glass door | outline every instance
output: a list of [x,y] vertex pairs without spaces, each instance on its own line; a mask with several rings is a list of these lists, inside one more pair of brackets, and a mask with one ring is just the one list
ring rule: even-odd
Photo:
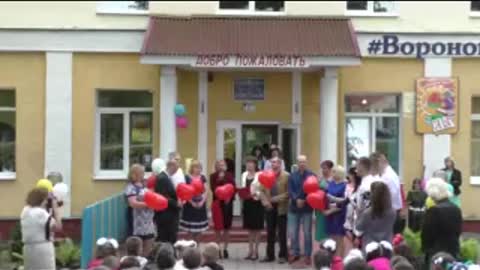
[[282,150],[283,154],[283,158],[285,163],[285,167],[287,171],[291,172],[295,171],[296,167],[295,165],[297,157],[300,153],[299,127],[295,125],[285,125],[280,127],[280,146]]
[[371,152],[372,147],[371,136],[371,118],[367,117],[347,117],[346,120],[346,161],[347,169],[355,165],[358,159],[365,156],[369,156]]
[[[235,176],[236,185],[239,186],[241,181],[241,126],[239,122],[225,121],[219,121],[217,124],[217,160],[225,159],[227,166],[227,170],[231,172]],[[234,215],[240,215],[240,211],[241,207],[239,200],[234,200]]]
[[274,144],[278,145],[278,125],[251,124],[243,124],[242,127],[242,171],[245,171],[245,167],[244,160],[247,156],[253,155],[253,149],[257,146],[263,147],[264,143],[268,145]]

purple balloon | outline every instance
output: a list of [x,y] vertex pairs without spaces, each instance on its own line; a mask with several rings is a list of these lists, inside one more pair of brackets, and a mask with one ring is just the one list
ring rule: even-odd
[[177,116],[176,119],[176,124],[178,128],[186,128],[188,125],[188,121],[186,117],[182,116]]

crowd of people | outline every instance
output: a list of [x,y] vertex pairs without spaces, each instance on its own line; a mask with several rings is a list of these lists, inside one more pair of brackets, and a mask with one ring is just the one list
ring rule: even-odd
[[[461,173],[455,168],[453,160],[448,157],[445,161],[446,168],[437,172],[427,182],[416,178],[408,195],[404,196],[403,187],[398,176],[383,153],[374,153],[358,160],[355,167],[347,169],[328,160],[321,163],[321,171],[318,176],[309,168],[308,158],[304,155],[298,156],[295,168],[291,173],[287,172],[278,147],[271,147],[269,155],[265,155],[262,147],[256,147],[250,156],[245,158],[245,171],[237,183],[225,160],[216,161],[213,173],[207,178],[204,174],[202,164],[196,160],[189,162],[186,174],[181,168],[181,156],[177,153],[171,153],[167,161],[157,159],[151,164],[155,181],[154,185],[146,188],[144,167],[138,164],[132,165],[128,176],[129,180],[124,192],[129,204],[129,237],[126,242],[127,256],[118,258],[118,243],[113,239],[100,238],[97,242],[96,258],[89,264],[89,269],[187,269],[224,269],[217,261],[221,259],[228,259],[229,232],[232,226],[234,196],[229,200],[217,198],[216,189],[228,184],[233,185],[242,205],[243,228],[248,230],[248,249],[245,255],[246,260],[266,262],[289,263],[295,268],[332,269],[425,269],[446,270],[458,259],[462,219],[459,199],[461,183]],[[28,196],[27,205],[22,213],[22,229],[24,233],[26,260],[30,265],[37,265],[36,256],[41,254],[43,258],[52,252],[51,235],[45,235],[45,228],[61,229],[61,221],[56,200],[47,207],[47,201],[53,202],[47,191],[36,187]],[[393,241],[405,228],[408,208],[408,226],[414,231],[422,231],[422,246],[425,257],[421,259],[415,258],[404,241]],[[304,187],[305,181],[312,176],[318,178],[318,186],[325,193],[324,208],[315,210],[309,205]],[[190,184],[195,179],[200,179],[207,188],[187,202],[177,197],[176,187],[181,184]],[[150,190],[165,197],[168,201],[168,208],[155,212],[146,205],[143,196]],[[216,238],[215,243],[202,244],[202,235],[209,227],[209,211],[210,211]],[[276,181],[270,189],[260,183],[259,175],[266,170],[273,171]],[[259,259],[260,235],[266,229],[267,238],[265,258]],[[188,233],[188,241],[177,239],[179,229]],[[313,239],[319,243],[319,250],[313,254]],[[45,262],[40,269],[50,269],[51,262]],[[211,193],[211,207],[207,207],[208,193]],[[48,244],[47,249],[38,245],[38,241]],[[303,242],[299,239],[303,231]],[[277,243],[280,250],[275,252]]]

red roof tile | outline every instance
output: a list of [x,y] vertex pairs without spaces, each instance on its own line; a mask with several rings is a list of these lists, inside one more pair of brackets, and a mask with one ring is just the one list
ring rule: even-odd
[[182,17],[161,16],[150,18],[149,24],[144,41],[142,53],[148,55],[190,56],[201,55],[234,55],[257,56],[261,55],[268,56],[278,55],[295,56],[336,56],[359,57],[360,55],[355,34],[349,19],[341,18],[293,17],[210,17]]

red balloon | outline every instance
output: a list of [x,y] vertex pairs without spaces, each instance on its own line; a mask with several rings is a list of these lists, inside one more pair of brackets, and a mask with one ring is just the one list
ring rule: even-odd
[[184,183],[180,183],[177,187],[176,189],[177,197],[181,200],[185,201],[189,201],[193,198],[195,194],[195,190],[193,186]]
[[271,189],[275,183],[276,176],[274,172],[271,170],[267,170],[269,171],[264,171],[260,173],[258,178],[260,183],[266,188],[269,189]]
[[225,184],[227,185],[223,185],[216,188],[215,192],[215,196],[220,200],[225,201],[230,201],[233,196],[235,192],[235,189],[233,185],[231,184]]
[[320,190],[318,190],[318,191],[308,194],[306,200],[309,205],[314,209],[319,210],[324,210],[326,207],[326,196],[324,191]]
[[144,195],[144,200],[147,206],[152,209],[159,211],[161,211],[167,208],[168,206],[168,201],[165,197],[161,195],[151,191],[147,191]]
[[201,178],[193,178],[190,184],[194,189],[195,191],[195,195],[199,195],[204,193],[205,189],[203,181],[202,182]]
[[156,184],[156,176],[152,174],[147,180],[146,185],[148,189],[154,189]]
[[224,184],[224,188],[226,189],[227,194],[230,200],[234,195],[235,193],[235,187],[231,184],[226,184],[225,186]]
[[306,194],[309,194],[315,192],[319,190],[319,185],[318,181],[316,177],[312,175],[312,176],[307,177],[303,185],[303,189]]

